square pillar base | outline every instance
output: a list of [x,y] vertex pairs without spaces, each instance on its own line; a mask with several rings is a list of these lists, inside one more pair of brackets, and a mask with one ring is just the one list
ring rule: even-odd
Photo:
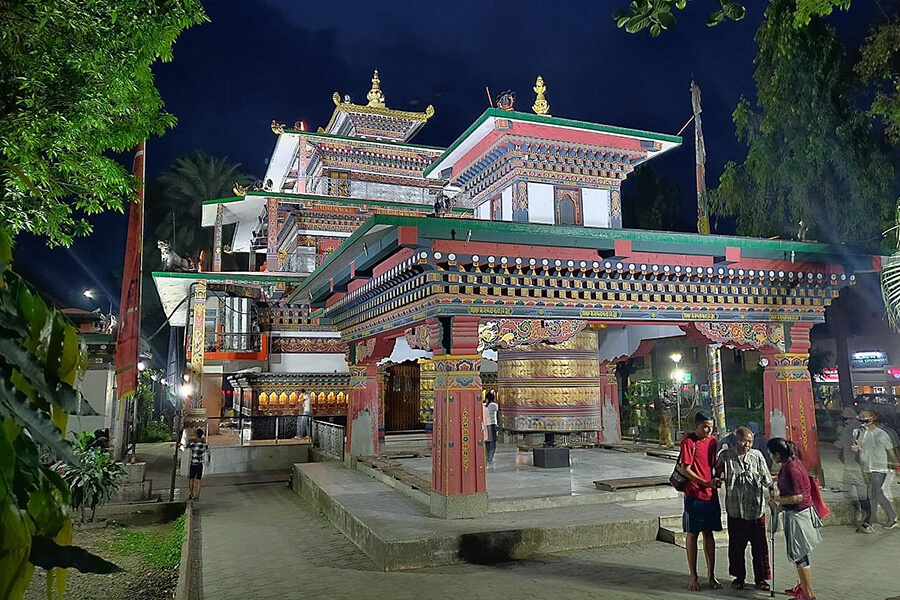
[[544,468],[568,468],[570,465],[570,453],[569,448],[554,447],[533,448],[533,462],[534,466]]
[[432,491],[430,501],[430,511],[432,515],[442,518],[451,519],[477,518],[488,515],[488,493],[463,494],[446,496]]

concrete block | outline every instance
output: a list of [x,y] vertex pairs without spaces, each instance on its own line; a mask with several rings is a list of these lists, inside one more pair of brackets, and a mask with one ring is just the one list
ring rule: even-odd
[[114,502],[139,502],[149,500],[152,494],[152,479],[135,483],[120,483],[116,492],[111,501]]
[[430,514],[447,519],[468,519],[482,517],[488,514],[489,508],[488,493],[464,494],[447,496],[431,491]]
[[570,448],[554,447],[533,448],[533,463],[535,467],[548,468],[568,468],[570,465]]
[[146,462],[138,462],[136,463],[125,463],[125,474],[123,477],[122,482],[131,484],[132,483],[139,483],[145,481],[146,467]]

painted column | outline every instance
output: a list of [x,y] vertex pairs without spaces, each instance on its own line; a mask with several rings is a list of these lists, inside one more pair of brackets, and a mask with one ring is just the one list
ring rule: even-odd
[[723,380],[720,346],[716,345],[707,345],[708,372],[708,376],[710,388],[710,397],[714,421],[716,425],[716,435],[720,436],[724,436],[726,432],[725,411]]
[[223,217],[224,208],[222,204],[218,204],[216,210],[216,215],[214,229],[213,255],[212,272],[221,272],[222,264],[222,239]]
[[205,327],[207,286],[205,279],[195,282],[191,307],[192,323],[191,344],[190,379],[190,396],[185,402],[186,409],[203,407],[202,398],[202,381],[205,362]]
[[615,443],[621,441],[621,423],[619,405],[619,399],[618,380],[616,374],[616,363],[605,361],[600,364],[602,415],[601,419],[600,442]]
[[610,191],[610,228],[617,229],[622,229],[622,212],[620,194],[620,189],[618,186]]
[[270,196],[267,200],[267,214],[268,218],[267,237],[267,251],[266,270],[269,272],[276,272],[280,270],[278,262],[277,250],[278,240],[278,199]]
[[768,438],[783,437],[795,443],[808,471],[822,475],[811,379],[808,369],[811,324],[797,323],[785,328],[786,353],[777,353],[772,348],[764,349],[763,354],[766,363],[763,379],[766,432]]
[[378,454],[379,446],[379,439],[378,432],[380,417],[380,390],[378,384],[378,365],[373,362],[366,364],[349,366],[350,378],[350,386],[348,396],[346,454],[356,456],[374,456]]
[[427,441],[429,449],[432,448],[433,441],[432,437],[433,433],[434,417],[435,379],[436,375],[434,361],[426,358],[419,358],[418,362],[420,370],[420,421],[424,424],[426,431]]
[[485,475],[486,460],[483,430],[483,406],[481,397],[480,354],[466,355],[448,355],[435,357],[433,454],[431,512],[438,516],[446,518],[469,518],[488,514],[488,500]]

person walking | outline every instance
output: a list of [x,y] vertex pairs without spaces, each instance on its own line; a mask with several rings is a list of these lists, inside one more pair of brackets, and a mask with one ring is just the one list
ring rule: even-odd
[[211,456],[209,445],[204,438],[204,430],[201,428],[196,428],[196,438],[186,446],[191,453],[190,457],[189,476],[189,500],[199,500],[202,484],[202,480],[204,464],[204,456],[207,467],[210,464]]
[[749,428],[741,427],[734,431],[734,446],[720,453],[716,467],[715,478],[724,483],[726,513],[729,536],[728,544],[729,572],[734,578],[730,586],[736,589],[744,589],[746,577],[745,550],[749,542],[751,550],[755,589],[769,591],[771,587],[767,581],[770,577],[769,555],[766,537],[766,523],[765,514],[768,496],[774,487],[773,479],[762,453],[754,448],[754,434]]
[[715,577],[715,540],[713,532],[722,531],[720,506],[716,487],[719,483],[712,477],[716,464],[717,442],[712,434],[714,423],[711,418],[700,412],[695,415],[695,430],[685,435],[681,442],[678,464],[682,473],[688,480],[685,490],[683,522],[683,528],[686,534],[686,552],[690,575],[689,590],[696,591],[700,589],[697,571],[698,536],[702,534],[709,586],[713,589],[721,589],[722,586]]
[[819,530],[821,522],[813,507],[812,490],[812,482],[802,462],[796,455],[796,449],[793,443],[783,438],[773,438],[767,443],[767,448],[774,462],[780,465],[778,476],[778,495],[771,497],[770,504],[774,508],[781,507],[784,517],[784,529],[787,555],[797,568],[799,584],[784,593],[794,596],[795,600],[815,600],[812,584],[812,575],[809,558],[809,554],[822,540]]
[[874,533],[873,523],[879,506],[882,506],[888,520],[881,526],[885,529],[894,529],[897,525],[897,515],[883,490],[885,481],[892,468],[897,469],[899,464],[890,435],[878,425],[878,415],[874,411],[864,410],[857,417],[861,427],[853,432],[854,441],[851,446],[852,451],[858,453],[863,477],[867,484],[866,500],[860,502],[864,513],[863,521],[858,530],[862,533]]
[[487,455],[487,462],[493,465],[498,439],[498,417],[499,407],[495,399],[495,395],[492,391],[488,391],[485,397],[484,421],[485,425],[485,435]]
[[302,415],[300,418],[299,437],[306,438],[310,436],[311,403],[311,398],[309,393],[305,389],[301,389],[301,393],[303,405],[302,410]]

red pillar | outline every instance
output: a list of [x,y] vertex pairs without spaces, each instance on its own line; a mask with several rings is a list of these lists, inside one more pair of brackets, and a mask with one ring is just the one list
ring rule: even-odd
[[431,508],[432,513],[445,518],[468,518],[485,515],[489,510],[485,475],[486,461],[483,427],[482,385],[480,375],[480,355],[476,353],[478,319],[457,318],[453,321],[449,355],[435,356],[435,397],[432,463],[432,485]]
[[762,353],[767,362],[763,376],[766,437],[783,437],[794,442],[808,471],[821,474],[821,465],[811,378],[808,369],[811,324],[797,323],[785,327],[786,353],[778,353],[768,350]]
[[348,455],[361,456],[373,456],[379,453],[379,437],[378,433],[381,409],[380,390],[377,374],[377,364],[373,363],[359,365],[350,365],[350,385],[348,401],[346,451]]

